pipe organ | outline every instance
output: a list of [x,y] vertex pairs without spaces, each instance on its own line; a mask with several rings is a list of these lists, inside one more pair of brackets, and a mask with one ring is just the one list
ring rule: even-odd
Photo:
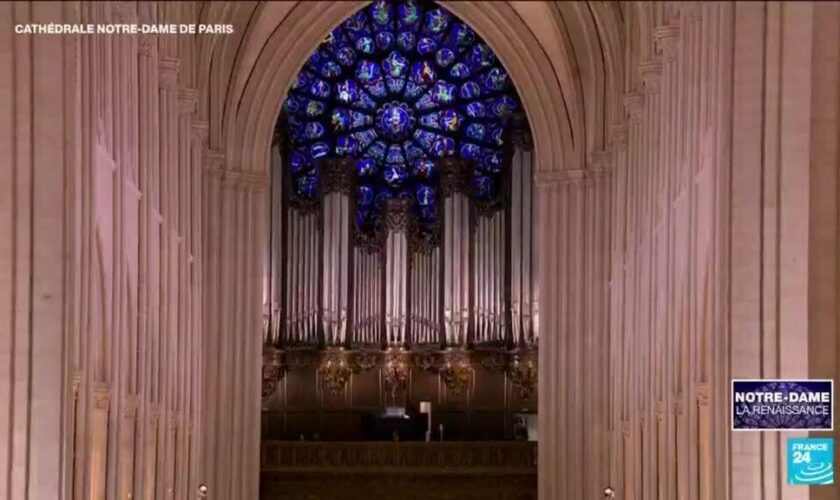
[[299,199],[282,173],[284,168],[279,140],[273,153],[272,233],[266,295],[270,311],[267,321],[266,342],[278,347],[416,348],[423,349],[458,348],[491,348],[508,349],[537,347],[539,293],[534,228],[536,206],[531,185],[532,154],[527,143],[514,140],[505,158],[497,197],[483,201],[472,195],[476,187],[469,179],[474,167],[469,161],[452,158],[436,160],[437,223],[424,233],[417,228],[415,200],[405,196],[383,200],[381,229],[372,233],[361,231],[354,211],[359,202],[352,159],[325,159],[318,163],[317,195],[310,200]]

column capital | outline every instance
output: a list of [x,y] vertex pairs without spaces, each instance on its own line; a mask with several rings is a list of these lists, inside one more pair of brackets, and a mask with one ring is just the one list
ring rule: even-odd
[[266,172],[257,172],[229,169],[221,167],[221,180],[224,188],[232,190],[245,190],[259,192],[267,190],[269,185],[269,179]]
[[644,103],[644,95],[636,91],[627,93],[623,97],[623,102],[625,110],[631,121],[637,122],[640,120]]
[[146,34],[142,34],[138,36],[138,52],[145,56],[150,56],[152,53],[155,46],[157,40],[156,35]]
[[154,427],[157,427],[162,411],[161,405],[158,403],[149,403],[147,411],[150,424]]
[[158,59],[159,81],[159,85],[161,88],[172,89],[176,89],[177,77],[180,67],[180,61],[176,58],[165,56],[159,56]]
[[604,173],[609,173],[613,163],[613,155],[611,150],[599,150],[591,152],[588,156],[587,165],[587,170],[591,172],[594,177],[599,177]]
[[178,108],[179,114],[191,114],[195,112],[197,108],[198,94],[197,89],[191,88],[182,88],[178,90]]
[[639,67],[643,84],[643,89],[646,94],[654,94],[659,92],[660,88],[662,68],[663,66],[661,60],[655,58],[641,63]]
[[699,383],[697,386],[697,402],[700,407],[708,407],[710,404],[710,385],[707,383]]
[[662,400],[658,400],[655,404],[654,412],[655,418],[657,422],[662,422],[664,418],[665,412],[665,402]]
[[203,142],[207,137],[208,132],[209,128],[209,123],[205,120],[193,119],[191,126],[192,138],[199,141]]
[[625,123],[621,123],[612,126],[611,130],[610,143],[612,149],[617,152],[626,151],[628,141],[629,129],[628,125]]
[[467,187],[470,170],[469,166],[465,161],[451,158],[446,158],[438,161],[441,196],[446,198],[457,192],[464,192]]
[[654,29],[653,34],[655,43],[661,53],[666,61],[671,61],[675,60],[678,53],[680,28],[677,24],[665,24]]
[[136,417],[137,410],[139,406],[139,400],[138,396],[134,395],[129,395],[124,398],[123,403],[123,418],[127,419],[132,420]]
[[107,384],[99,383],[94,387],[93,392],[93,398],[94,408],[100,410],[108,410],[110,407],[111,394],[110,393],[110,388]]

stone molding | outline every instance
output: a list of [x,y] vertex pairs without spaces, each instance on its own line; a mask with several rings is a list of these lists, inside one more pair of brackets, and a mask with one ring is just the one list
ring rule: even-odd
[[111,398],[110,389],[106,384],[99,384],[94,387],[93,394],[93,398],[94,408],[98,410],[108,410],[110,407],[110,402]]
[[134,395],[129,395],[124,398],[123,403],[122,414],[123,412],[123,418],[130,420],[134,420],[136,416],[139,405],[139,400],[138,396]]
[[159,86],[166,89],[175,90],[177,83],[177,76],[180,69],[180,63],[179,59],[165,56],[159,56],[158,57],[159,81]]
[[659,50],[663,55],[664,59],[669,62],[675,60],[677,56],[679,45],[679,39],[680,29],[678,25],[674,24],[665,24],[654,29],[653,33],[654,41]]
[[640,121],[644,103],[644,95],[638,92],[629,92],[623,96],[623,102],[625,110],[631,121],[636,122]]
[[[571,184],[577,186],[582,186],[588,184],[591,180],[603,178],[609,176],[611,171],[611,166],[604,163],[605,158],[599,157],[596,163],[590,168],[565,170],[548,172],[537,172],[534,176],[534,184],[539,189],[543,189],[563,186]],[[609,155],[610,160],[612,155]],[[595,153],[600,154],[601,152]]]
[[192,114],[197,110],[198,92],[195,88],[182,88],[178,90],[178,108],[179,114]]
[[617,152],[621,152],[626,151],[628,142],[629,128],[626,123],[613,125],[611,129],[610,145],[613,150]]
[[661,78],[663,63],[656,58],[640,63],[639,68],[643,85],[643,89],[646,94],[655,94],[659,92],[661,87]]

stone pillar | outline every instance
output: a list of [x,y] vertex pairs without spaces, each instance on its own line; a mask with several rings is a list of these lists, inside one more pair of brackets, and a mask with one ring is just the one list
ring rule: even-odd
[[540,316],[539,379],[539,426],[540,430],[539,463],[539,493],[541,499],[572,498],[596,498],[602,494],[607,480],[607,465],[611,446],[609,439],[610,365],[603,360],[609,359],[608,322],[603,318],[607,311],[610,213],[610,155],[606,153],[594,154],[588,169],[548,173],[538,172],[535,180],[540,217],[547,217],[557,223],[543,225],[538,238],[540,255],[555,254],[556,258],[542,260],[540,277],[543,307]]
[[205,398],[203,411],[207,417],[204,426],[205,447],[201,483],[207,484],[211,496],[218,498],[254,498],[258,497],[262,346],[262,256],[265,232],[265,197],[268,186],[267,174],[224,168],[224,159],[219,155],[210,155],[210,177],[205,229],[209,231],[206,275],[209,297],[206,307],[207,321],[216,325],[204,332],[207,346],[205,361],[209,368],[203,381]]

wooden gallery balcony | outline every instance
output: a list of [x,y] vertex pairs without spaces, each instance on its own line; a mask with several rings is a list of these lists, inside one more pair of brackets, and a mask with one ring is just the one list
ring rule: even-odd
[[261,465],[261,499],[284,500],[464,500],[468,499],[495,500],[531,500],[537,498],[537,443],[520,441],[499,442],[313,442],[268,441],[262,444]]

